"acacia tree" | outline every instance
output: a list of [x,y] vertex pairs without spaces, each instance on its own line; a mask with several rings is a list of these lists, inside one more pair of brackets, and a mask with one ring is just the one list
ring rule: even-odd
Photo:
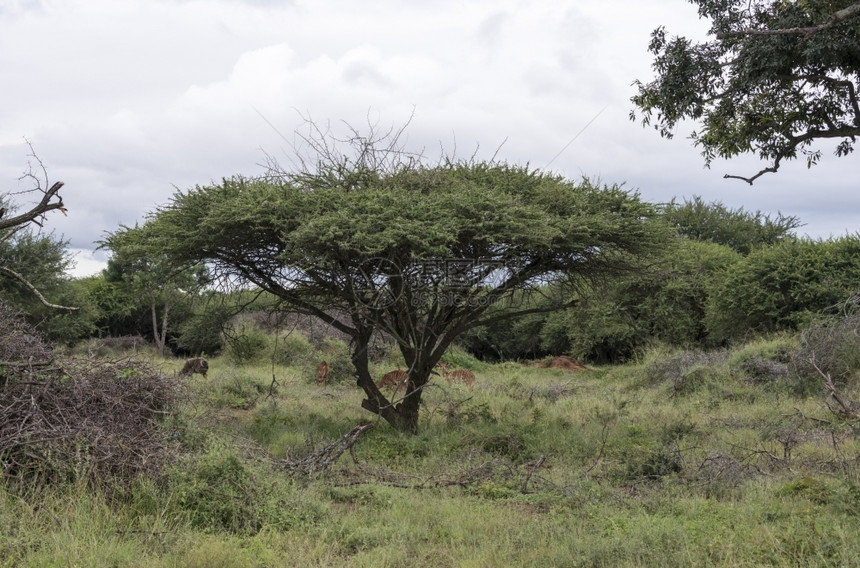
[[[71,311],[76,311],[80,308],[60,305],[50,302],[33,282],[33,277],[27,274],[27,264],[34,272],[44,268],[54,273],[62,271],[69,263],[62,251],[66,243],[62,241],[54,241],[50,237],[34,238],[28,231],[34,226],[42,228],[49,212],[57,210],[66,215],[66,210],[60,192],[64,184],[60,181],[50,184],[46,169],[29,144],[31,155],[37,166],[31,164],[20,180],[31,183],[29,188],[17,193],[10,192],[0,195],[0,273],[4,274],[38,298],[41,303],[50,308]],[[38,201],[27,205],[16,204],[12,197],[33,194],[38,195]],[[43,259],[35,258],[33,253],[42,248]],[[27,262],[20,262],[23,257]]]
[[[776,172],[784,160],[795,159],[802,152],[810,166],[818,162],[822,152],[812,145],[822,139],[838,139],[834,154],[844,156],[852,152],[855,138],[860,132],[860,3],[847,0],[800,1],[782,0],[690,0],[699,7],[700,16],[711,20],[710,41],[697,44],[683,37],[668,38],[663,27],[654,30],[649,48],[655,59],[652,65],[658,76],[649,83],[635,82],[639,92],[631,99],[641,112],[642,125],[653,125],[663,137],[671,137],[678,123],[687,118],[701,123],[701,128],[690,135],[709,165],[715,157],[730,158],[750,151],[771,164],[750,177],[727,174],[723,177],[741,179],[751,184],[764,173]],[[631,112],[631,119],[637,120],[636,112]]]
[[[217,184],[175,193],[170,203],[154,212],[143,227],[114,234],[116,242],[133,243],[187,267],[204,261],[221,284],[253,285],[277,296],[290,309],[316,317],[349,335],[358,385],[366,395],[361,407],[376,414],[401,431],[416,432],[422,392],[442,354],[459,335],[472,328],[529,313],[560,308],[573,297],[568,293],[544,302],[520,301],[528,292],[549,289],[540,285],[550,281],[574,284],[637,267],[643,257],[660,248],[668,232],[651,205],[641,202],[636,194],[615,186],[601,188],[587,181],[573,183],[553,175],[504,164],[445,160],[435,165],[399,150],[391,139],[354,136],[348,154],[336,150],[330,140],[318,141],[318,161],[298,161],[291,172],[274,166],[269,176],[258,179],[232,178]],[[394,336],[408,366],[409,380],[403,397],[392,402],[377,388],[369,370],[368,345],[377,330]]]

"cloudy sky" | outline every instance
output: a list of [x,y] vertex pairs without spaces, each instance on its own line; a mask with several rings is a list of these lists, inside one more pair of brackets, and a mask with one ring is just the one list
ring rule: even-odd
[[132,225],[176,191],[236,174],[260,175],[267,153],[286,162],[305,117],[340,132],[344,122],[364,131],[369,123],[383,130],[412,120],[406,132],[407,147],[434,157],[441,153],[499,159],[552,170],[574,179],[586,176],[638,190],[650,202],[699,196],[735,208],[797,216],[806,225],[797,232],[822,239],[860,231],[860,157],[832,157],[833,146],[823,145],[824,162],[808,171],[804,163],[788,163],[778,174],[761,177],[754,187],[721,177],[726,173],[752,175],[764,166],[751,158],[716,163],[708,170],[682,130],[671,142],[629,120],[634,79],[650,80],[649,34],[661,24],[672,34],[704,39],[707,26],[686,0],[361,0],[0,0],[0,193],[24,189],[18,179],[27,167],[30,141],[53,181],[63,180],[68,216],[52,215],[47,226],[70,241],[77,260],[76,276],[101,269],[106,255],[93,243],[123,224]]

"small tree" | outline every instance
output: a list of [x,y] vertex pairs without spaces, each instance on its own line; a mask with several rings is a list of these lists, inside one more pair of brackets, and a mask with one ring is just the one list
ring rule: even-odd
[[[114,253],[104,273],[107,282],[124,282],[133,296],[144,299],[150,315],[153,337],[159,357],[164,357],[170,322],[170,311],[178,305],[189,302],[193,297],[196,290],[207,283],[208,276],[203,266],[199,265],[182,270],[175,270],[163,255],[140,252],[136,247],[119,244],[113,235],[109,235],[101,245],[111,249]],[[123,228],[124,233],[134,232],[135,229]]]
[[801,152],[811,167],[822,155],[812,144],[822,139],[840,139],[834,153],[842,157],[852,152],[855,138],[860,132],[860,54],[860,3],[847,0],[818,1],[746,0],[690,0],[699,6],[699,16],[710,19],[713,40],[696,44],[683,37],[668,38],[663,27],[654,30],[649,48],[655,57],[653,67],[658,77],[649,83],[636,82],[639,92],[632,100],[642,113],[643,125],[653,124],[663,137],[671,137],[677,124],[686,118],[701,122],[702,129],[691,134],[694,144],[701,147],[707,165],[716,157],[729,158],[751,151],[772,164],[750,177],[726,175],[752,184],[760,175],[777,171],[783,161],[793,159]]
[[[618,186],[600,188],[587,181],[577,184],[552,175],[503,164],[444,161],[430,166],[421,157],[401,152],[393,138],[354,135],[349,156],[341,153],[331,138],[313,138],[317,161],[303,160],[290,172],[275,166],[265,179],[232,178],[219,184],[176,193],[169,205],[158,210],[139,231],[122,231],[114,236],[120,242],[132,241],[187,267],[205,261],[222,284],[250,284],[273,294],[293,310],[319,318],[349,336],[357,382],[366,395],[361,407],[377,414],[401,431],[416,432],[422,393],[443,353],[459,335],[474,327],[539,311],[558,309],[575,297],[567,291],[549,302],[519,302],[522,296],[548,282],[575,284],[637,267],[641,258],[660,248],[668,232],[652,207]],[[368,345],[377,330],[394,337],[408,366],[409,382],[402,399],[391,402],[377,387],[369,369]]]

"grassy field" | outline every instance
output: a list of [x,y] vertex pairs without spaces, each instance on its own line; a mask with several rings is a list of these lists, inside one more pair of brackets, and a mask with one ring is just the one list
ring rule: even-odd
[[[361,392],[342,376],[324,390],[314,384],[311,364],[275,365],[263,360],[236,367],[226,357],[210,360],[209,376],[189,378],[191,395],[178,414],[162,425],[186,450],[158,478],[137,480],[124,488],[96,489],[73,483],[23,495],[5,489],[0,498],[0,566],[166,567],[347,566],[354,567],[443,566],[860,566],[860,503],[858,422],[829,411],[821,385],[792,379],[780,357],[794,346],[792,338],[774,338],[718,354],[655,352],[640,363],[575,372],[509,363],[488,365],[458,357],[478,377],[471,388],[438,380],[426,391],[419,435],[401,435],[382,422],[367,431],[328,468],[309,475],[298,467],[360,424],[376,418],[360,409]],[[840,387],[847,400],[860,398],[850,382]],[[162,363],[167,374],[182,367],[179,360]]]

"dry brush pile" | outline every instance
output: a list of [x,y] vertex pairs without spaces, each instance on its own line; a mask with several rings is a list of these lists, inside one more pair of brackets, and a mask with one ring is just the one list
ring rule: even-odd
[[81,480],[91,484],[125,484],[140,473],[152,473],[175,452],[177,444],[171,442],[169,432],[158,423],[171,412],[181,395],[181,386],[176,378],[165,376],[144,363],[131,359],[100,361],[57,357],[37,336],[18,314],[0,301],[0,464],[5,481],[24,490],[33,490],[46,483]]

